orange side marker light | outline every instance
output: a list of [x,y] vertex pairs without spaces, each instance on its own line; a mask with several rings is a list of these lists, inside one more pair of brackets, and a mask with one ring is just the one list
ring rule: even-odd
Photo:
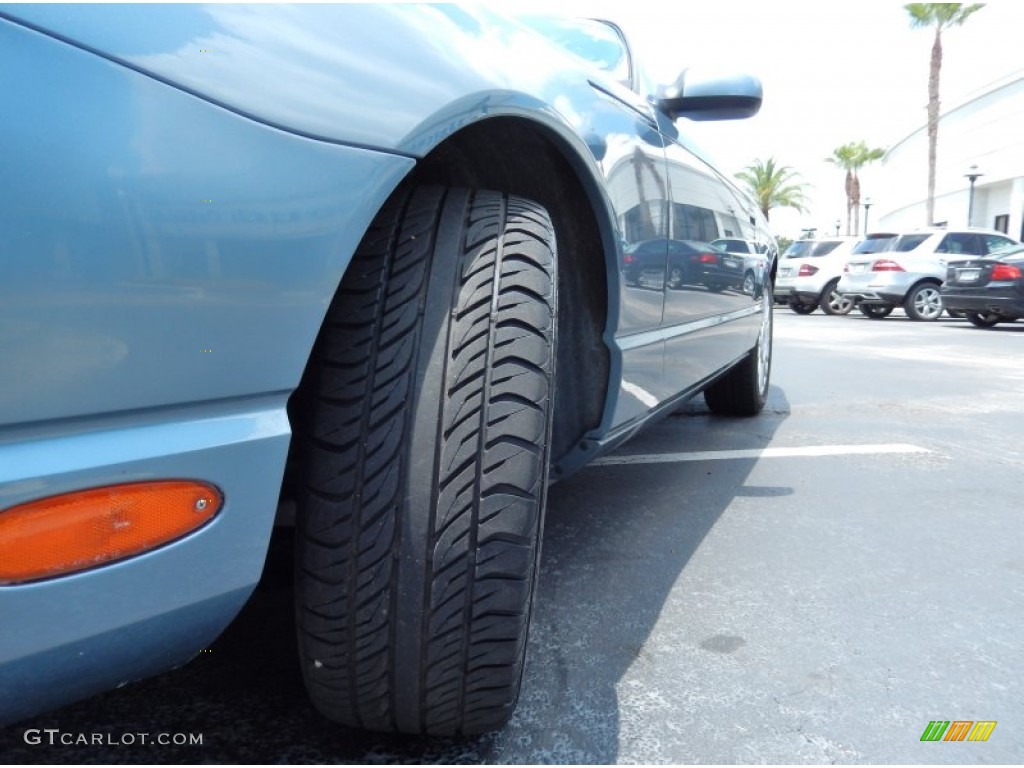
[[209,522],[222,507],[223,495],[211,484],[189,481],[155,481],[109,486],[68,493],[22,504],[0,512],[0,586],[49,578],[88,569],[134,556],[184,536]]

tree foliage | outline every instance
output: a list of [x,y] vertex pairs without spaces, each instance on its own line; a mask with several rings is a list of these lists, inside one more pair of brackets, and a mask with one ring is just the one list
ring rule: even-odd
[[927,126],[928,144],[928,182],[926,216],[928,225],[934,224],[934,208],[938,129],[940,105],[939,86],[942,61],[942,31],[947,28],[962,25],[973,14],[984,7],[984,3],[963,4],[959,3],[912,3],[903,5],[910,18],[911,28],[934,28],[934,38],[931,51],[928,90]]
[[886,150],[879,148],[869,148],[863,140],[856,142],[849,142],[833,150],[833,154],[824,160],[845,171],[845,190],[847,202],[847,211],[846,234],[850,235],[859,233],[860,185],[858,174],[860,168],[883,157]]
[[802,213],[806,211],[807,198],[805,193],[806,183],[799,180],[800,174],[788,166],[777,164],[776,159],[772,157],[765,161],[757,159],[743,170],[735,174],[736,178],[744,183],[747,191],[756,202],[766,219],[770,219],[770,211],[775,208],[792,208]]

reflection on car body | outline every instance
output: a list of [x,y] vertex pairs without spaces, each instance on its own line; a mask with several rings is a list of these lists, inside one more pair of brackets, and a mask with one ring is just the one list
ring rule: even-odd
[[626,284],[651,289],[683,290],[688,288],[701,287],[716,291],[742,287],[744,263],[742,257],[723,251],[709,244],[691,240],[686,241],[657,239],[636,243],[627,247],[623,253],[623,273]]

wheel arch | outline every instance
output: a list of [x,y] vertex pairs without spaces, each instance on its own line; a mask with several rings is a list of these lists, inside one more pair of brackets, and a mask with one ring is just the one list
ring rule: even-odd
[[834,277],[825,282],[819,294],[819,301],[824,301],[827,297],[831,285],[834,291],[841,277]]
[[925,276],[912,283],[904,295],[904,298],[902,304],[907,302],[914,293],[916,291],[923,286],[928,285],[935,287],[936,289],[940,289],[942,284],[942,280],[931,276]]
[[[550,457],[553,466],[601,426],[608,406],[609,384],[615,367],[619,364],[605,340],[606,330],[614,328],[615,299],[608,286],[616,277],[611,216],[596,213],[606,206],[595,180],[588,178],[577,151],[553,130],[525,118],[503,116],[478,121],[450,135],[425,155],[391,195],[400,194],[408,184],[434,184],[503,191],[542,203],[551,216],[557,235],[559,308],[557,332],[556,398]],[[294,495],[298,461],[293,451],[289,453],[281,496],[285,511]],[[308,409],[310,393],[301,385],[293,394],[287,407],[292,424]]]
[[407,181],[416,184],[436,184],[503,191],[534,200],[547,208],[557,232],[559,305],[555,417],[552,440],[552,464],[577,445],[583,435],[598,428],[604,417],[613,362],[611,352],[604,340],[606,330],[614,324],[610,281],[615,279],[612,225],[599,189],[576,150],[554,130],[524,117],[498,116],[468,125],[442,141],[419,162]]

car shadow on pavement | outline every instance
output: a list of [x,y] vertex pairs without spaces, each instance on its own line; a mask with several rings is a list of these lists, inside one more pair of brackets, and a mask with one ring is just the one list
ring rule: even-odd
[[[789,496],[793,488],[746,484],[757,458],[592,466],[551,489],[538,603],[522,700],[512,723],[499,737],[489,761],[562,763],[677,762],[672,755],[653,752],[621,754],[620,735],[679,731],[680,724],[693,721],[695,712],[675,710],[678,700],[664,691],[675,688],[686,700],[688,679],[664,679],[679,667],[679,659],[732,653],[746,643],[724,626],[710,633],[687,625],[679,617],[697,612],[692,594],[678,587],[688,564],[716,523],[739,500]],[[773,387],[768,408],[756,419],[727,419],[711,416],[700,398],[681,415],[667,419],[631,441],[620,453],[633,455],[765,448],[790,411],[782,390]]]
[[956,325],[949,324],[947,327],[955,328],[961,330],[970,331],[976,333],[1006,333],[1010,334],[1017,333],[1024,333],[1024,323],[1009,322],[999,324],[990,328],[975,328],[972,324]]
[[[269,551],[263,580],[238,618],[209,650],[182,669],[108,693],[10,727],[0,737],[0,755],[9,763],[496,763],[616,763],[620,758],[620,735],[643,721],[692,721],[694,712],[678,711],[648,699],[645,681],[662,675],[658,663],[667,653],[693,659],[736,652],[745,642],[724,626],[711,633],[679,621],[678,616],[700,614],[690,593],[676,588],[699,546],[731,506],[792,493],[784,487],[746,485],[757,458],[592,466],[550,488],[538,595],[519,707],[507,728],[472,739],[415,739],[352,731],[324,720],[307,701],[296,659],[291,590],[291,529],[278,529]],[[645,454],[766,448],[790,409],[782,391],[773,386],[765,413],[749,420],[713,417],[700,400],[633,439],[620,453]],[[125,734],[202,734],[202,745],[112,744],[27,744],[26,730],[50,728],[73,734],[102,734],[106,743]],[[686,681],[660,680],[660,685],[686,686]],[[643,762],[661,762],[653,752]]]

